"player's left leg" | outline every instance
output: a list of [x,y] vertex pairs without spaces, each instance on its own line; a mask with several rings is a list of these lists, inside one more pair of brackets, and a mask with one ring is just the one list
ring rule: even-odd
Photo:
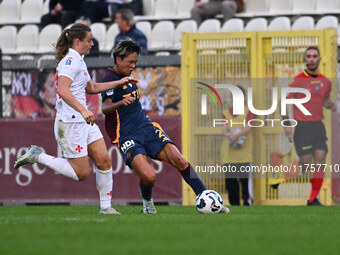
[[206,190],[206,188],[202,181],[200,179],[197,174],[192,167],[189,162],[188,163],[185,159],[174,144],[170,143],[166,143],[163,147],[161,151],[157,153],[156,158],[162,161],[165,161],[169,163],[178,169],[183,178],[191,187],[195,193],[197,195],[201,193],[202,191]]
[[120,214],[116,210],[111,207],[111,203],[113,184],[112,170],[111,163],[111,159],[109,155],[103,138],[101,138],[93,142],[88,145],[88,154],[96,166],[96,185],[99,193],[100,201],[100,214]]
[[[178,149],[174,144],[170,143],[166,143],[163,147],[161,151],[156,154],[156,158],[162,161],[165,161],[177,168],[180,173],[187,184],[189,184],[195,193],[197,195],[207,189],[189,162],[187,162]],[[220,213],[228,213],[231,211],[224,205]]]
[[314,171],[313,176],[311,179],[311,184],[312,188],[309,200],[308,201],[308,205],[321,205],[321,204],[317,199],[317,197],[319,193],[322,186],[324,175],[325,169],[324,165],[326,160],[326,156],[327,154],[325,150],[317,149],[314,151],[315,169],[315,173]]
[[317,122],[313,124],[313,128],[309,131],[314,135],[313,144],[313,155],[315,166],[315,170],[311,179],[311,183],[312,189],[310,197],[307,205],[323,205],[318,201],[317,197],[321,188],[323,182],[324,174],[325,170],[324,165],[326,161],[326,157],[328,150],[326,131],[323,122]]

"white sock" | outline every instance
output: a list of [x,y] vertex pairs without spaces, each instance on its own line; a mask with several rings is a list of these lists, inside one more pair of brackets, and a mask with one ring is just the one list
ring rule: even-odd
[[40,163],[44,165],[65,176],[77,181],[79,180],[78,177],[73,168],[70,164],[67,159],[54,157],[44,153],[42,153],[38,156],[37,161]]
[[96,185],[99,193],[100,199],[100,205],[101,209],[105,209],[106,208],[111,207],[112,190],[113,182],[112,172],[112,168],[108,170],[104,171],[97,168],[96,171]]

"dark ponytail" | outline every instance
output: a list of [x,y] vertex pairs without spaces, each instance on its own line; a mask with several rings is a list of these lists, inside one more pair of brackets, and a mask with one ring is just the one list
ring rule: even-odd
[[68,52],[68,49],[72,47],[73,43],[76,38],[80,39],[81,41],[85,39],[87,32],[91,32],[91,31],[90,27],[86,26],[87,25],[76,23],[78,24],[74,24],[71,28],[63,30],[63,31],[59,37],[56,46],[55,45],[56,51],[56,55],[57,63],[58,63],[65,57]]

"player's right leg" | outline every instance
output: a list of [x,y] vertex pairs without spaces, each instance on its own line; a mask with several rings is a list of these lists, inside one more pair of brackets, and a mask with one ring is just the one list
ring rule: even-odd
[[43,149],[35,145],[33,145],[26,153],[18,158],[14,165],[15,168],[18,168],[24,165],[38,163],[40,163],[52,169],[58,173],[77,181],[86,179],[90,173],[90,167],[88,161],[88,157],[86,156],[79,158],[72,159],[58,158],[47,154],[43,152]]
[[148,162],[146,156],[141,154],[136,154],[138,155],[134,156],[130,164],[130,165],[140,179],[140,188],[142,197],[143,205],[143,213],[146,214],[156,214],[157,212],[153,202],[152,195],[152,188],[154,185],[156,177],[156,175],[152,167]]

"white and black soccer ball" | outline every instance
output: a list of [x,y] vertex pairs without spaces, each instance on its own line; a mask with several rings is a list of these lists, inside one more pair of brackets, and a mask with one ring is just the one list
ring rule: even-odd
[[223,202],[221,197],[216,191],[210,190],[205,190],[197,196],[195,203],[196,204],[196,208],[199,213],[218,213],[222,210],[223,206]]
[[[243,146],[245,144],[246,140],[246,136],[240,136],[236,142],[231,142],[228,138],[227,140],[228,144],[232,147],[235,148],[239,148]],[[234,133],[237,133],[241,131],[241,129],[235,128],[236,129],[232,129],[228,132],[232,134]]]

